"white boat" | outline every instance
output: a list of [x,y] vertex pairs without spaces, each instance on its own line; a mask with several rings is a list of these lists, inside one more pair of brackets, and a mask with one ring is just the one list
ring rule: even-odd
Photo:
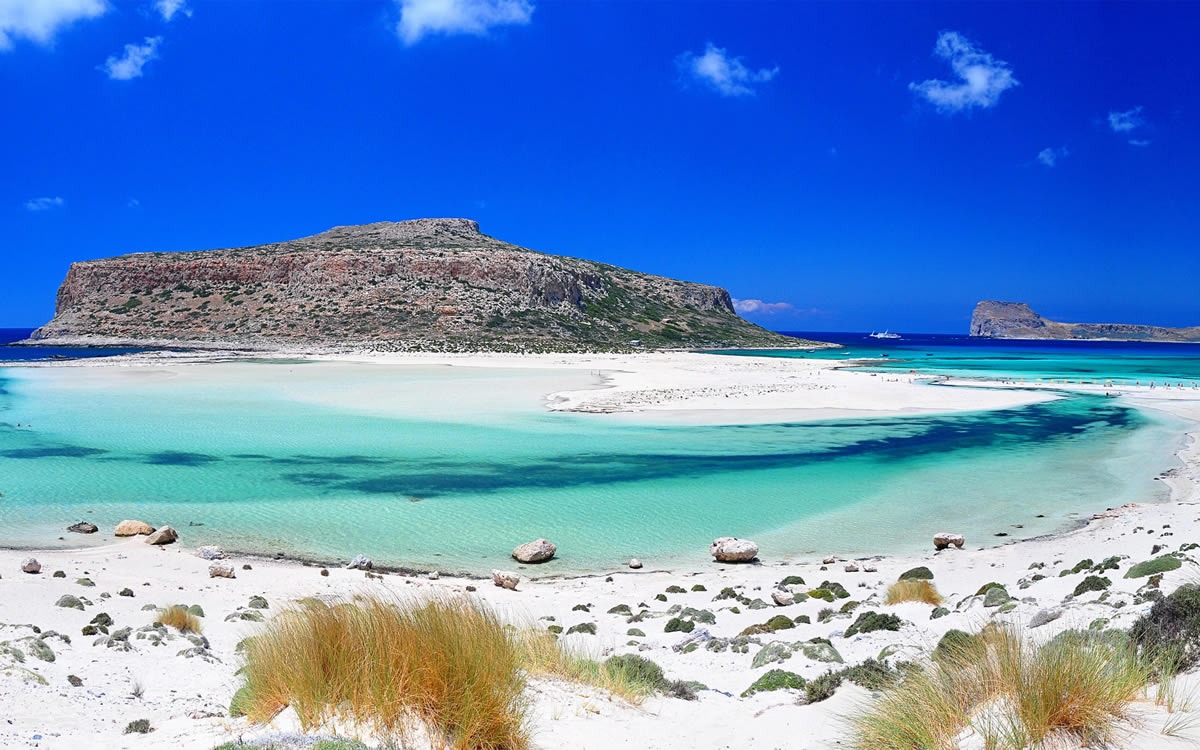
[[876,339],[899,339],[902,337],[898,334],[892,333],[887,330],[883,332],[872,332],[869,337]]

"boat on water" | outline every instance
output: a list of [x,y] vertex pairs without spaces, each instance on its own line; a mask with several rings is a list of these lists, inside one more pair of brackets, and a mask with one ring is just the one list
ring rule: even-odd
[[901,337],[899,334],[893,333],[887,330],[883,332],[872,332],[869,336],[870,338],[879,339],[900,339]]

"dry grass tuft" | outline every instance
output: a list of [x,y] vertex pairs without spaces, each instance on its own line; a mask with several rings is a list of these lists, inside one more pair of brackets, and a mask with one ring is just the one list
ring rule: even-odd
[[885,604],[890,605],[911,601],[916,601],[935,606],[942,605],[943,597],[939,594],[933,584],[926,580],[905,579],[893,583],[888,589]]
[[622,668],[612,661],[603,663],[563,647],[551,633],[529,629],[521,634],[519,641],[524,665],[529,674],[553,677],[584,684],[607,691],[635,705],[640,705],[643,700],[661,689],[663,682],[662,672],[651,661],[651,671]]
[[186,607],[179,605],[171,605],[157,611],[155,622],[178,629],[181,633],[201,633],[202,626],[199,618],[188,611]]
[[521,649],[514,634],[489,610],[466,599],[434,598],[414,605],[367,597],[353,602],[327,603],[309,599],[279,615],[246,645],[246,685],[238,704],[253,722],[266,722],[286,706],[292,706],[306,731],[337,719],[365,725],[386,736],[404,738],[418,724],[456,750],[514,750],[528,746],[527,711]]
[[1126,718],[1129,705],[1140,697],[1156,671],[1125,642],[1088,633],[1060,637],[1038,648],[1022,641],[1019,634],[1010,629],[991,626],[979,634],[940,648],[936,661],[928,663],[851,718],[856,747],[862,750],[911,750],[918,747],[934,750],[957,747],[955,738],[968,728],[976,731],[989,749],[1037,747],[1056,737],[1070,737],[1084,744],[1111,741],[1117,723]]

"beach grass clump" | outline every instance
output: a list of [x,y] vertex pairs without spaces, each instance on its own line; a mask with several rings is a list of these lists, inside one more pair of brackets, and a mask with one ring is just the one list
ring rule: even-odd
[[1103,744],[1113,739],[1118,724],[1129,716],[1129,706],[1142,695],[1155,675],[1153,665],[1120,639],[1081,637],[1057,639],[1039,647],[1031,644],[1010,628],[991,625],[976,635],[952,631],[939,643],[934,659],[906,670],[903,679],[850,717],[854,748],[861,750],[903,750],[957,747],[956,738],[969,729],[982,737],[981,747],[1041,747],[1051,741],[1070,740],[1078,744]]
[[564,646],[548,634],[526,630],[517,639],[523,667],[529,674],[555,678],[580,683],[604,690],[635,705],[669,685],[657,663],[637,655],[618,655],[601,662],[573,649]]
[[1130,567],[1123,577],[1127,579],[1138,578],[1158,574],[1180,568],[1182,563],[1179,557],[1172,553],[1138,563]]
[[936,606],[943,604],[943,598],[937,591],[934,585],[924,579],[902,579],[889,586],[886,597],[885,604],[892,605],[904,602],[914,601]]
[[[283,611],[245,646],[245,689],[236,705],[253,723],[265,723],[285,707],[293,708],[304,731],[311,731],[335,720],[369,727],[381,735],[403,739],[418,724],[456,750],[508,750],[528,747],[529,737],[524,667],[529,655],[513,630],[506,627],[492,611],[469,599],[438,598],[409,602],[372,597],[331,603],[309,598]],[[553,643],[553,636],[543,633],[541,637]]]
[[155,622],[178,629],[181,633],[202,633],[202,626],[198,617],[182,605],[173,605],[157,610]]

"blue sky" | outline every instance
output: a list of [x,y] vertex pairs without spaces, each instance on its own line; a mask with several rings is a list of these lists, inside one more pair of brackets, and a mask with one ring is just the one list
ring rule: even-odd
[[313,234],[335,225],[434,216],[472,216],[488,234],[529,247],[727,287],[749,318],[775,329],[964,332],[976,300],[1026,300],[1045,315],[1068,320],[1200,324],[1196,290],[1200,228],[1200,67],[1195,60],[1198,4],[605,2],[526,0],[377,0],[357,2],[202,2],[198,0],[0,0],[0,237],[0,326],[38,325],[52,316],[55,291],[71,261],[138,251],[190,250],[261,243]]

